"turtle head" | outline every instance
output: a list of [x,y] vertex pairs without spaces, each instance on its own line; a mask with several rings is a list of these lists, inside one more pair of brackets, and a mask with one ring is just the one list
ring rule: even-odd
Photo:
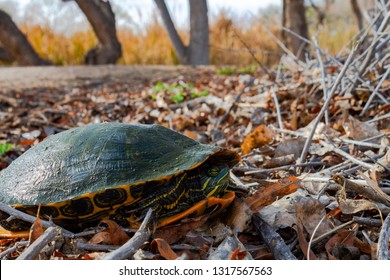
[[208,166],[203,170],[201,178],[202,189],[207,197],[214,196],[219,196],[225,193],[227,186],[228,188],[230,178],[229,173],[229,167],[226,163],[226,165],[214,165]]

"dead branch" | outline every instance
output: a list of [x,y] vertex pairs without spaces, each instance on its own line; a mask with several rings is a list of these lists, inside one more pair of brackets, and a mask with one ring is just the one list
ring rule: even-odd
[[266,244],[268,249],[273,255],[275,259],[280,260],[296,260],[296,257],[292,254],[290,250],[278,233],[277,233],[260,217],[258,213],[255,213],[252,218],[255,227],[258,232]]
[[138,249],[148,240],[150,236],[149,223],[151,219],[152,215],[152,209],[149,209],[140,227],[133,237],[122,246],[114,251],[107,254],[103,257],[103,260],[115,260],[131,258]]

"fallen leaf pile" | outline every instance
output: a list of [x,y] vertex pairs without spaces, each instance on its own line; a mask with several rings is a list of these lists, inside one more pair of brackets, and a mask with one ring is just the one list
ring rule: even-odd
[[[4,169],[22,153],[48,136],[69,128],[89,123],[118,122],[152,124],[157,123],[173,129],[201,142],[220,146],[238,151],[243,159],[232,171],[232,183],[236,191],[236,199],[224,213],[213,217],[206,214],[200,217],[184,219],[177,223],[151,232],[150,241],[142,245],[131,258],[136,259],[270,259],[277,258],[316,259],[380,259],[388,248],[390,231],[385,227],[390,221],[390,84],[388,46],[376,55],[370,55],[371,49],[387,38],[374,37],[366,50],[354,48],[341,60],[330,57],[323,51],[321,64],[315,59],[305,62],[299,62],[290,57],[283,57],[278,71],[263,73],[223,75],[211,68],[199,70],[195,78],[178,76],[160,81],[147,81],[107,82],[78,86],[42,87],[0,91],[0,169]],[[103,221],[99,227],[76,235],[52,240],[56,245],[48,259],[102,259],[106,252],[118,248],[133,236],[134,232],[122,229],[112,221]],[[0,239],[1,259],[16,259],[24,249],[23,238]],[[267,243],[270,232],[278,236],[282,246]],[[256,225],[260,221],[270,226],[264,231]],[[35,243],[40,239],[34,234]]]

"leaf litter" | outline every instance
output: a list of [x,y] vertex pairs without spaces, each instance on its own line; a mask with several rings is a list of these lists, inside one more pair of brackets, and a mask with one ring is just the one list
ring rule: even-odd
[[[389,32],[380,37],[366,38],[362,33],[360,40],[371,40],[368,49],[351,48],[344,57],[333,58],[321,49],[322,61],[314,59],[298,63],[291,69],[292,53],[283,56],[277,71],[265,73],[260,70],[249,74],[221,71],[212,67],[192,70],[197,76],[174,75],[161,81],[150,80],[108,81],[81,85],[50,87],[36,87],[0,91],[0,169],[4,169],[22,153],[48,136],[76,126],[102,122],[123,122],[164,125],[198,141],[235,150],[242,155],[242,161],[231,170],[237,198],[224,213],[215,216],[207,215],[184,219],[177,223],[151,232],[151,238],[138,249],[132,258],[143,259],[365,259],[388,258],[388,225],[390,218],[390,115],[389,58],[384,55],[390,48],[376,49],[377,44],[388,39]],[[61,259],[99,259],[130,240],[134,232],[120,227],[111,221],[102,221],[100,226],[72,236],[60,233],[50,241],[55,244],[47,254],[37,254],[38,258]],[[17,259],[26,247],[25,239],[8,237],[0,240],[0,255],[2,259]],[[36,243],[42,235],[42,226],[38,220],[33,230]],[[279,242],[267,242],[276,236]],[[373,50],[377,54],[368,57]]]

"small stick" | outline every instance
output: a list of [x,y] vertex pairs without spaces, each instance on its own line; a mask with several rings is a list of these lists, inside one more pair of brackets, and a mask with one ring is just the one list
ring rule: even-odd
[[321,240],[334,233],[335,232],[339,231],[338,230],[348,226],[354,223],[352,219],[351,221],[349,221],[336,227],[329,231],[323,234],[312,240],[312,245],[314,245],[321,241]]
[[334,140],[343,142],[348,144],[352,144],[362,146],[369,147],[377,149],[384,149],[388,147],[386,146],[385,146],[373,143],[369,143],[361,141],[354,140],[342,138],[334,138]]
[[305,65],[302,61],[297,58],[286,46],[283,42],[276,37],[266,26],[265,24],[263,27],[264,29],[272,38],[285,53],[289,56],[291,56],[294,61],[302,67],[306,66]]
[[0,253],[0,259],[2,259],[6,256],[14,252],[19,249],[19,248],[24,247],[28,245],[29,241],[20,241],[13,244],[15,245],[11,247]]
[[320,144],[330,149],[334,152],[346,158],[350,161],[356,164],[366,168],[369,169],[373,168],[373,164],[369,164],[360,160],[356,159],[349,154],[338,148],[333,146],[322,140],[319,140]]
[[349,66],[356,51],[357,47],[356,45],[351,51],[342,69],[336,79],[329,93],[327,98],[320,111],[315,120],[311,131],[309,136],[307,138],[300,158],[297,162],[302,164],[305,160],[310,146],[316,129],[322,118],[329,105],[338,86],[345,74]]
[[296,260],[296,257],[292,253],[289,248],[281,237],[277,232],[273,230],[271,226],[266,223],[259,215],[257,212],[253,216],[253,223],[256,229],[266,244],[267,248],[273,255],[276,260]]
[[75,247],[86,250],[95,251],[112,251],[117,249],[121,246],[113,245],[94,244],[89,244],[77,241],[76,243],[75,241]]
[[310,254],[312,243],[314,239],[314,237],[317,231],[321,224],[324,220],[326,217],[326,215],[324,215],[318,223],[314,229],[309,241],[306,256],[307,254],[307,258],[309,261],[310,257]]
[[382,220],[380,219],[375,219],[364,217],[354,216],[352,220],[357,223],[359,224],[368,226],[373,227],[381,227],[382,225]]
[[45,230],[45,232],[37,239],[25,250],[21,253],[17,259],[18,260],[32,260],[36,258],[36,257],[40,252],[49,242],[54,240],[56,236],[60,233],[60,229],[55,227],[50,227]]
[[103,260],[120,260],[132,257],[137,250],[149,239],[150,235],[149,227],[148,226],[152,216],[152,209],[150,208],[147,213],[140,227],[137,231],[132,238],[119,248],[111,252],[106,254],[103,258]]
[[[284,129],[282,117],[281,115],[279,103],[277,98],[276,93],[274,88],[271,89],[271,90],[273,98],[275,105],[279,127],[280,129]],[[282,139],[284,139],[285,138],[283,132],[282,135]]]
[[234,34],[244,46],[255,61],[262,69],[268,76],[270,74],[266,67],[259,61],[255,55],[255,54],[248,44],[240,37],[235,29],[233,29]]
[[384,222],[381,230],[380,233],[378,241],[377,258],[379,260],[389,260],[389,251],[388,247],[390,235],[390,214],[388,214]]
[[[316,37],[313,37],[314,46],[316,47],[316,54],[320,65],[321,73],[321,78],[322,76],[321,83],[323,88],[323,92],[324,100],[326,100],[328,93],[327,95],[327,90],[325,78],[326,78],[324,65],[322,59],[319,48],[318,43]],[[328,125],[329,123],[329,117],[328,110],[327,108],[324,114],[325,118],[325,124]]]
[[[371,94],[368,100],[360,114],[360,116],[363,116],[369,107],[373,99],[377,94],[379,90],[379,89],[386,79],[390,72],[390,67],[389,67],[382,77],[380,81],[374,90]],[[387,104],[389,103],[385,98],[385,103]]]
[[257,173],[268,173],[276,171],[283,170],[291,168],[299,167],[314,166],[324,166],[327,164],[323,162],[308,162],[310,163],[295,164],[287,165],[273,168],[267,169],[260,169],[262,168],[254,169],[245,172],[245,175]]
[[[0,203],[0,211],[4,212],[10,215],[10,217],[21,220],[26,221],[32,224],[36,221],[36,217],[20,211],[4,203]],[[60,228],[64,236],[67,237],[73,238],[74,234],[74,233],[71,232],[56,225],[52,222],[47,221],[45,220],[41,220],[43,227],[47,228],[52,227],[56,227]]]
[[221,123],[225,121],[229,115],[231,111],[235,108],[246,88],[247,88],[252,85],[255,79],[253,76],[245,85],[244,87],[241,91],[237,96],[232,104],[228,110],[218,121],[216,125],[217,129],[221,124]]
[[383,115],[367,121],[366,123],[370,123],[379,121],[385,119],[390,118],[390,113]]

